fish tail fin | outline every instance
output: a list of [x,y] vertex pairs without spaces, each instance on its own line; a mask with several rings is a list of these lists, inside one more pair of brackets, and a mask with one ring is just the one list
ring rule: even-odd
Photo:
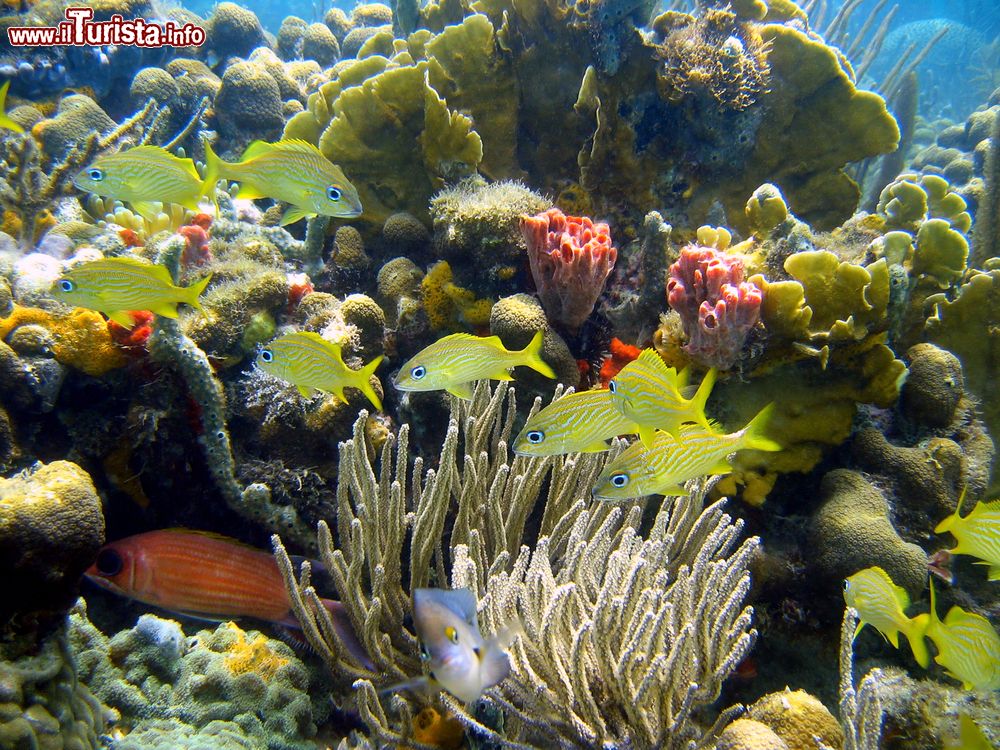
[[741,440],[741,448],[765,451],[779,451],[783,448],[779,443],[765,436],[766,429],[775,409],[775,403],[773,402],[763,408],[744,428]]
[[347,614],[346,610],[341,602],[329,599],[321,598],[321,602],[330,615],[336,634],[350,656],[355,662],[373,672],[375,668],[366,650],[358,638]]
[[963,489],[958,500],[955,512],[941,521],[934,529],[935,533],[942,533],[950,531],[954,528],[955,524],[962,520],[961,511],[967,492],[968,484]]
[[712,428],[705,413],[705,406],[714,386],[719,371],[715,368],[711,368],[704,377],[693,396],[690,400],[689,404],[692,411],[692,417],[694,421],[710,430]]
[[915,660],[923,668],[927,668],[930,662],[930,655],[926,644],[925,637],[926,627],[930,617],[926,614],[921,614],[908,619],[904,627],[901,631],[908,641]]
[[357,371],[353,384],[357,388],[366,396],[371,403],[378,411],[382,411],[382,402],[378,395],[372,387],[370,383],[370,379],[384,358],[382,356],[378,356],[370,362]]
[[182,301],[203,312],[205,312],[199,298],[211,280],[213,274],[209,273],[203,278],[184,288],[184,297]]
[[204,141],[205,155],[205,175],[200,190],[200,196],[210,194],[218,214],[218,207],[216,193],[216,184],[224,175],[224,169],[227,165],[222,160],[214,151],[210,142],[207,140]]
[[518,364],[526,366],[547,377],[554,379],[557,377],[553,369],[542,357],[542,353],[544,334],[543,330],[539,330],[524,349],[517,353],[520,355]]
[[24,133],[24,128],[15,122],[6,115],[6,96],[10,84],[10,80],[6,80],[0,88],[0,128],[8,129],[18,133]]

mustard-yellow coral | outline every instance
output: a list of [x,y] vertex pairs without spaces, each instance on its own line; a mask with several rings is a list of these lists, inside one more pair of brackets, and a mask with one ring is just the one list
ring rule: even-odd
[[59,362],[93,376],[100,376],[125,364],[127,360],[125,353],[115,344],[109,332],[106,320],[97,312],[80,308],[75,309],[67,315],[57,315],[41,309],[15,305],[10,315],[0,319],[0,340],[4,340],[20,326],[35,325],[42,327],[51,335],[53,356]]
[[489,325],[490,315],[493,305],[493,299],[477,299],[472,291],[454,284],[451,268],[447,261],[440,261],[429,269],[421,284],[423,303],[431,328],[438,331],[458,331],[481,328]]
[[280,668],[289,663],[289,659],[278,654],[271,648],[267,637],[259,633],[251,640],[247,641],[247,634],[234,623],[230,622],[226,625],[236,635],[233,643],[226,649],[228,653],[224,661],[225,666],[234,676],[253,672],[260,676],[263,680],[268,681],[277,673]]

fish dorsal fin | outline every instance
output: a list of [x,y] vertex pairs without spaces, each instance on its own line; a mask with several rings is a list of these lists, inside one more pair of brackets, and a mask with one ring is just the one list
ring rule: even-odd
[[141,269],[145,272],[147,271],[158,280],[173,286],[173,279],[168,270],[165,266],[133,258],[120,257],[111,259],[117,265],[123,265],[130,266],[137,269]]
[[654,368],[668,380],[672,383],[676,383],[678,375],[674,368],[669,368],[654,348],[645,348],[636,360]]
[[320,334],[308,331],[302,331],[289,335],[289,338],[294,337],[324,348],[339,355],[343,348],[338,344],[322,337]]
[[240,158],[241,162],[253,159],[270,152],[274,149],[274,144],[261,140],[255,140],[244,151]]
[[268,551],[254,546],[235,538],[217,532],[205,530],[187,528],[183,527],[174,527],[161,530],[175,534],[182,534],[204,538],[227,543],[232,545],[241,547],[248,550],[267,553]]
[[499,337],[494,335],[485,337],[463,332],[448,335],[439,341],[472,341],[495,344],[501,347],[504,347]]
[[284,139],[277,142],[270,144],[274,150],[278,150],[286,153],[295,152],[326,158],[316,145],[302,139]]
[[977,504],[977,508],[973,510],[979,510],[990,513],[996,513],[1000,512],[1000,498],[986,502],[981,502]]

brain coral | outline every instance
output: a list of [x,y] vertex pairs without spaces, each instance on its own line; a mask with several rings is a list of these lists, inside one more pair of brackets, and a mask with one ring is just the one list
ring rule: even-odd
[[5,579],[5,595],[0,602],[0,624],[5,624],[12,613],[30,614],[65,611],[73,602],[77,584],[84,570],[90,565],[104,541],[104,521],[101,502],[88,474],[76,464],[65,461],[56,461],[46,465],[40,464],[9,479],[0,479],[0,573]]

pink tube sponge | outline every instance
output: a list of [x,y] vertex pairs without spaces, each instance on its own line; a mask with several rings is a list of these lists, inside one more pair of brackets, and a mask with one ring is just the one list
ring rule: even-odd
[[744,264],[741,256],[727,253],[714,248],[689,245],[681,250],[680,259],[670,266],[667,293],[669,306],[679,313],[688,342],[683,349],[694,359],[705,366],[727,369],[732,367],[739,357],[747,336],[759,319],[763,293],[759,287],[744,280]]
[[521,224],[522,233],[526,241],[531,272],[543,307],[550,320],[559,322],[575,334],[590,315],[617,258],[617,249],[612,245],[608,223],[594,223],[590,218],[567,216],[557,208],[552,208],[533,217],[522,217]]

